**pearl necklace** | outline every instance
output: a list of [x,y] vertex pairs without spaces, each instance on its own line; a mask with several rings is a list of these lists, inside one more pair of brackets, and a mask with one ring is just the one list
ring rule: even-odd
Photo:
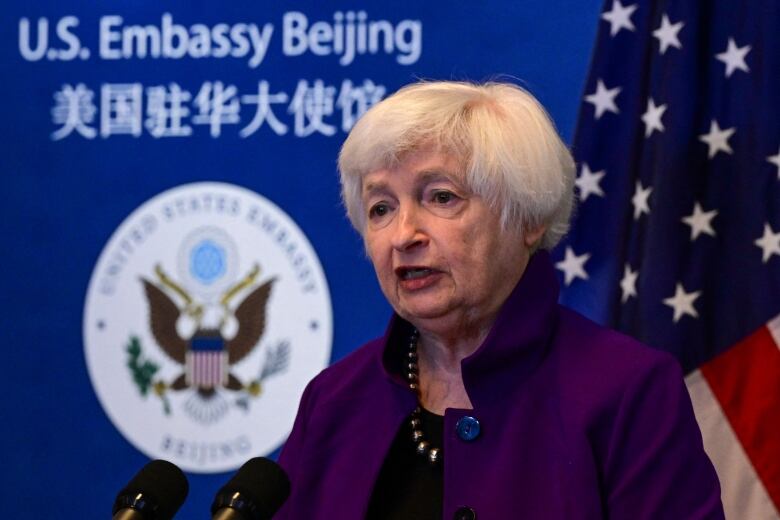
[[421,420],[422,409],[420,403],[419,373],[417,349],[419,336],[418,330],[414,330],[411,335],[408,348],[407,357],[408,362],[406,366],[408,370],[406,377],[409,387],[417,395],[418,405],[412,413],[410,420],[410,424],[412,431],[412,440],[415,445],[417,454],[426,457],[431,464],[436,464],[441,460],[442,454],[441,449],[436,447],[432,447],[429,442],[425,440],[425,436],[422,430],[422,418]]

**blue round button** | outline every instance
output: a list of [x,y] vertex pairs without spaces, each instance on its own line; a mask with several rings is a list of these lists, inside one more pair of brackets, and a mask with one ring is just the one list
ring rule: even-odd
[[479,421],[475,418],[470,416],[464,416],[457,421],[456,426],[456,430],[457,434],[461,440],[469,442],[472,441],[478,437],[481,429]]

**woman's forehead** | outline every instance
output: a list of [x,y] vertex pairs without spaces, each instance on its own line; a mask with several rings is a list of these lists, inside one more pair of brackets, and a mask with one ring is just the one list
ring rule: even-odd
[[390,176],[411,175],[417,180],[432,180],[436,178],[446,178],[459,181],[463,178],[464,165],[453,155],[437,149],[420,149],[407,154],[392,164],[379,166],[371,169],[363,175],[362,182],[364,189],[373,185]]

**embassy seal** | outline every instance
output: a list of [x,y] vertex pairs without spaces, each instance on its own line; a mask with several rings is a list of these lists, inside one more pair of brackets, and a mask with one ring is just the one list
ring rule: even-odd
[[279,207],[255,192],[231,184],[206,182],[178,186],[149,199],[125,219],[106,244],[93,271],[86,297],[83,326],[85,356],[90,378],[101,405],[116,428],[134,446],[150,457],[168,459],[190,472],[206,473],[231,471],[253,456],[267,455],[280,446],[291,430],[300,397],[308,381],[329,364],[332,342],[332,309],[327,282],[315,250],[297,224]]

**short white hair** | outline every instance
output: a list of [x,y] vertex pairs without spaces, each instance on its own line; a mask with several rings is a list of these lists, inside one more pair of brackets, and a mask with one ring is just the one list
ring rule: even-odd
[[459,161],[466,185],[499,213],[503,227],[517,227],[522,231],[546,226],[546,231],[537,245],[548,250],[555,246],[568,229],[574,201],[573,192],[575,165],[570,153],[558,135],[551,119],[539,102],[527,91],[514,84],[499,82],[481,84],[449,81],[410,84],[374,106],[356,123],[340,150],[339,161],[343,199],[351,224],[362,234],[366,217],[361,195],[363,177],[370,172],[397,165],[410,153],[429,147],[447,153]]

